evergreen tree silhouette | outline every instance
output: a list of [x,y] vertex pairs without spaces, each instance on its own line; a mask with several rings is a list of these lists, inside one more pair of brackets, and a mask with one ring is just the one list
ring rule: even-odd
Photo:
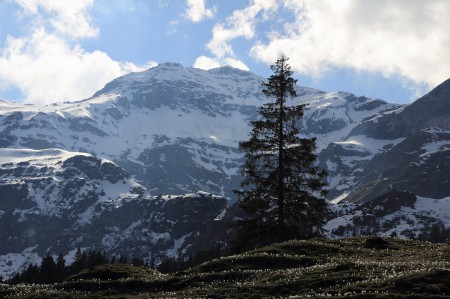
[[273,73],[262,86],[262,92],[270,99],[275,100],[263,105],[259,110],[260,118],[250,122],[253,128],[250,134],[250,140],[238,143],[240,150],[244,153],[245,159],[242,169],[243,180],[241,184],[241,189],[235,191],[239,198],[239,203],[248,216],[238,224],[238,237],[234,245],[235,250],[243,250],[280,241],[297,238],[309,238],[320,234],[326,211],[326,203],[322,197],[326,193],[324,179],[326,173],[315,165],[317,157],[315,153],[316,143],[314,138],[300,138],[298,124],[303,114],[304,105],[289,105],[286,100],[297,97],[295,86],[297,80],[293,79],[291,68],[287,62],[288,58],[283,55],[271,68]]

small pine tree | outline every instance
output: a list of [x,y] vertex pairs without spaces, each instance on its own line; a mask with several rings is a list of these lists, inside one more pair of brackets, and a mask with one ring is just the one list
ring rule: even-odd
[[38,265],[34,264],[30,264],[25,271],[25,272],[22,273],[22,281],[20,282],[32,283],[36,283],[40,281],[40,273]]
[[132,258],[131,263],[132,265],[137,266],[144,266],[144,260],[140,258],[134,257],[136,258]]
[[98,265],[104,265],[109,263],[109,261],[105,252],[98,251],[96,254],[97,264]]
[[315,165],[317,157],[315,153],[316,145],[314,138],[299,138],[299,130],[296,126],[303,115],[304,105],[288,105],[287,100],[297,97],[295,88],[296,80],[292,78],[293,73],[287,62],[288,58],[281,56],[271,68],[274,73],[269,77],[268,81],[262,84],[262,92],[269,98],[276,100],[263,105],[259,110],[260,118],[250,122],[253,128],[250,134],[250,140],[238,143],[240,150],[244,153],[245,159],[242,169],[243,180],[241,184],[241,189],[235,191],[239,198],[239,204],[247,212],[247,218],[238,224],[238,237],[235,243],[235,250],[241,250],[285,240],[296,238],[308,238],[319,234],[323,225],[326,211],[326,204],[322,197],[325,193],[323,177],[327,174]]
[[81,270],[86,268],[87,263],[86,254],[78,247],[75,254],[74,261],[71,265],[70,268],[70,273],[73,274],[79,273]]
[[125,264],[129,263],[128,262],[128,260],[126,256],[125,255],[121,255],[118,261],[118,263]]
[[56,261],[56,268],[55,277],[57,282],[60,282],[65,278],[66,274],[66,268],[65,261],[64,257],[62,253],[60,253]]
[[92,249],[89,249],[86,254],[86,268],[91,268],[96,266],[97,264],[96,255],[96,251]]
[[56,264],[52,256],[53,255],[47,255],[47,256],[43,258],[39,271],[40,275],[40,282],[45,283],[53,283],[55,280],[55,276]]
[[445,226],[441,223],[434,223],[431,227],[429,235],[429,238],[428,238],[430,242],[435,243],[445,242],[446,241],[445,230]]
[[150,257],[150,262],[149,264],[150,268],[155,269],[156,269],[156,266],[155,259],[153,251],[152,250]]

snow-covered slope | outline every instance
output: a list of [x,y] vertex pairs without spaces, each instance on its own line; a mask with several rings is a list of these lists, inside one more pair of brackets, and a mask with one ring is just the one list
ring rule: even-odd
[[427,240],[435,242],[446,242],[450,237],[450,197],[436,199],[420,197],[408,192],[394,190],[362,205],[352,204],[347,202],[336,205],[329,205],[332,211],[329,220],[324,227],[327,236],[331,238],[338,238],[362,235],[394,236],[402,238]]
[[[76,222],[81,225],[89,221],[96,206],[107,201],[115,205],[119,205],[123,197],[134,198],[146,190],[130,178],[129,174],[112,162],[94,157],[87,153],[73,152],[57,149],[34,150],[2,148],[0,152],[1,159],[0,170],[0,192],[2,196],[2,213],[8,215],[12,212],[12,216],[18,216],[18,222],[22,222],[37,215],[61,218],[76,218]],[[6,246],[8,242],[3,242],[1,246]],[[24,209],[20,209],[20,205],[24,205]],[[4,221],[4,216],[0,221]]]
[[[1,229],[0,256],[0,274],[5,278],[16,272],[26,263],[38,263],[44,255],[62,253],[70,255],[76,247],[101,249],[108,254],[124,254],[149,260],[152,255],[157,261],[167,256],[175,257],[192,248],[200,249],[197,239],[206,222],[212,220],[222,212],[227,203],[225,199],[202,192],[193,193],[182,196],[150,196],[145,188],[132,179],[128,173],[112,162],[84,153],[55,149],[35,150],[2,148],[0,152],[0,225]],[[184,242],[188,236],[190,242]]]
[[[231,199],[240,179],[239,172],[241,157],[237,149],[237,142],[248,139],[249,121],[257,117],[257,108],[267,101],[260,91],[263,79],[251,73],[227,67],[207,71],[188,67],[173,63],[166,63],[146,71],[123,76],[109,83],[90,99],[73,103],[55,104],[43,107],[18,105],[10,103],[0,103],[0,147],[41,149],[48,148],[59,148],[71,151],[85,152],[116,162],[153,193],[181,194],[197,190],[212,192]],[[294,103],[308,103],[302,123],[304,136],[317,137],[319,153],[334,143],[344,142],[351,131],[364,120],[378,117],[384,112],[398,108],[399,106],[346,93],[325,93],[314,89],[298,87],[299,96]],[[354,185],[356,179],[342,178],[358,170],[356,166],[343,162],[346,172],[330,167],[330,187],[334,190],[329,196],[338,197]],[[358,151],[365,153],[357,159],[366,164],[378,149],[377,140],[365,138],[366,143],[359,142]],[[326,155],[322,160],[324,166],[334,165],[333,157]],[[399,141],[384,141],[385,146]]]

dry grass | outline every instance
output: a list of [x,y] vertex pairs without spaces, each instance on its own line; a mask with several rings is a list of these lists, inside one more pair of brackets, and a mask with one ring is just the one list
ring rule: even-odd
[[110,265],[99,267],[85,271],[60,284],[35,286],[23,285],[13,286],[1,285],[0,290],[0,297],[19,298],[146,298],[166,298],[203,297],[226,298],[296,297],[300,298],[319,297],[362,298],[450,298],[450,245],[391,239],[360,237],[335,241],[320,239],[287,242],[258,249],[243,254],[225,257],[205,263],[181,273],[170,275],[163,275],[150,269],[139,268],[127,265]]

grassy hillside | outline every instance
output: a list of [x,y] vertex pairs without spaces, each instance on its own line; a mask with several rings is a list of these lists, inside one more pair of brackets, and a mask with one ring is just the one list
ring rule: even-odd
[[87,270],[69,278],[63,283],[51,285],[0,285],[0,297],[13,298],[142,298],[204,297],[227,298],[296,297],[300,298],[338,296],[342,298],[450,298],[450,244],[433,244],[416,241],[360,237],[334,241],[322,239],[316,239],[305,241],[291,241],[262,248],[242,254],[220,258],[197,266],[187,271],[170,275],[164,275],[154,270],[119,264],[102,266]]

